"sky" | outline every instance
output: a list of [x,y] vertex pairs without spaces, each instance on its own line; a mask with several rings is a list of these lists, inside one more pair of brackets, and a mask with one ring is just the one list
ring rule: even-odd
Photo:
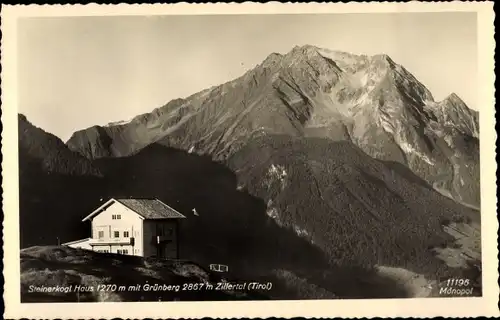
[[149,112],[173,99],[185,97],[209,87],[223,83],[238,77],[261,62],[272,52],[285,54],[295,46],[307,44],[330,49],[370,55],[384,53],[413,73],[433,94],[438,101],[453,92],[457,93],[471,109],[480,110],[476,104],[477,86],[477,55],[476,14],[464,12],[442,13],[392,13],[280,15],[205,15],[23,18],[18,22],[18,90],[19,112],[27,116],[29,121],[66,141],[74,131],[114,121],[127,120],[139,114]]

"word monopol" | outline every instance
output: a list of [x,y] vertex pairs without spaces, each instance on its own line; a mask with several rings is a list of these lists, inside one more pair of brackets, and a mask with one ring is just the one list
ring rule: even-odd
[[439,288],[439,296],[451,297],[462,296],[478,296],[478,288],[474,286],[474,283],[469,279],[463,279],[451,278],[443,282]]

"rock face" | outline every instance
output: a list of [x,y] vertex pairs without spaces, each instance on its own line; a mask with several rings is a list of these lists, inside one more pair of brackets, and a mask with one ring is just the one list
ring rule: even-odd
[[386,55],[365,56],[323,49],[311,46],[296,47],[285,55],[273,53],[260,64],[237,79],[195,94],[187,98],[174,100],[150,113],[140,115],[125,124],[94,127],[75,133],[67,143],[69,148],[91,158],[128,156],[154,142],[211,156],[218,160],[225,160],[255,137],[267,134],[285,134],[291,136],[317,137],[350,141],[375,158],[398,162],[406,165],[441,192],[461,202],[479,206],[479,122],[478,113],[468,108],[457,95],[452,94],[442,101],[435,101],[431,93],[408,71]]

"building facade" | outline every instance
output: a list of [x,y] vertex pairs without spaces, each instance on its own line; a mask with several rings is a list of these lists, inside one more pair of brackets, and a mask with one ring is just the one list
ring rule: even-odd
[[157,199],[116,199],[112,198],[82,220],[91,222],[91,238],[66,243],[67,246],[91,250],[98,252],[132,255],[144,257],[155,257],[167,259],[179,259],[179,244],[178,239],[179,219],[185,219],[184,215]]

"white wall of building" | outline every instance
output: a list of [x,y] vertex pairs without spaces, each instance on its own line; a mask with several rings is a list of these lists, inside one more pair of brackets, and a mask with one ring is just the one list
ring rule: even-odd
[[[100,243],[104,245],[94,245],[94,251],[105,251],[113,253],[125,253],[121,250],[128,250],[126,254],[130,255],[143,256],[144,253],[143,248],[144,246],[142,234],[143,219],[136,213],[120,203],[116,202],[92,219],[92,243],[96,244]],[[134,239],[134,246],[127,244],[132,236]],[[128,238],[126,233],[128,231]]]

